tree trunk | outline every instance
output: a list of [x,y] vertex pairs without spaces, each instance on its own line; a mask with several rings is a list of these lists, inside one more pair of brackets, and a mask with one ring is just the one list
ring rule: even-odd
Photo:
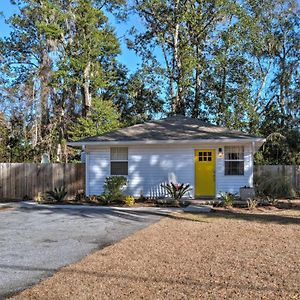
[[285,108],[285,99],[286,75],[286,64],[285,49],[283,46],[283,56],[281,59],[281,73],[279,77],[279,100],[281,117],[281,121],[280,123],[282,128],[284,128],[285,124],[285,117],[286,113]]
[[49,122],[49,107],[48,105],[50,90],[49,84],[51,68],[51,61],[48,55],[48,53],[46,49],[44,49],[42,53],[41,65],[40,72],[40,113],[41,118],[40,123],[41,124],[40,128],[40,132],[41,138],[45,138],[47,134]]
[[197,44],[196,49],[196,56],[198,60],[196,68],[195,81],[195,94],[192,112],[192,117],[194,118],[198,118],[200,114],[200,106],[201,88],[201,79],[200,75],[201,73],[200,68],[200,64],[199,59],[200,61],[199,52],[199,47]]
[[83,93],[82,113],[82,117],[86,117],[90,115],[91,103],[90,83],[90,76],[91,68],[91,64],[92,63],[88,62],[84,70],[83,78],[84,80],[82,89]]
[[175,16],[175,29],[173,37],[173,47],[174,45],[173,53],[175,65],[177,70],[176,75],[177,86],[177,90],[175,98],[172,104],[172,109],[174,114],[180,114],[185,115],[185,103],[183,97],[182,75],[182,68],[181,59],[179,51],[179,35],[180,25],[178,21],[176,19],[179,12],[179,8],[178,7],[179,1],[177,0],[175,6],[174,12]]

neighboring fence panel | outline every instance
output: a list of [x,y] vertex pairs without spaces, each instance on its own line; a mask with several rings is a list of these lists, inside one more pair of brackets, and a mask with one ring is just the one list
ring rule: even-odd
[[68,198],[74,198],[78,190],[85,190],[85,168],[84,164],[44,164],[22,163],[0,163],[0,199],[22,199],[27,195],[31,200],[36,196],[38,192],[44,192],[52,190],[56,187],[65,186],[68,193]]
[[300,166],[298,165],[255,165],[254,168],[254,176],[259,176],[263,174],[268,174],[271,176],[287,176],[292,184],[296,190],[300,190]]

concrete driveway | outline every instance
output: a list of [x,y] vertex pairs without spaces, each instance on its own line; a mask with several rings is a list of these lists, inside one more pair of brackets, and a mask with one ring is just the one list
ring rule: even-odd
[[61,267],[79,260],[90,253],[113,243],[159,220],[165,211],[153,208],[145,209],[122,209],[74,206],[56,207],[39,206],[27,204],[21,204],[10,210],[0,210],[0,299],[7,297],[49,276]]

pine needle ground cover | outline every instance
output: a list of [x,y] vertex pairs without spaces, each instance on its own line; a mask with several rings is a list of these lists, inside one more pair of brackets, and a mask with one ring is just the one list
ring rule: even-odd
[[178,299],[300,299],[300,210],[283,210],[277,213],[262,214],[256,213],[247,214],[241,213],[232,214],[219,212],[208,215],[199,215],[183,214],[173,215],[115,244],[97,252],[76,263],[63,268],[53,276],[30,289],[23,292],[13,299]]

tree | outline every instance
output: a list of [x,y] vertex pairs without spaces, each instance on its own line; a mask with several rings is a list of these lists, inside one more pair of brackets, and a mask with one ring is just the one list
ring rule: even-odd
[[113,84],[104,95],[105,99],[111,99],[119,110],[122,124],[127,126],[151,120],[159,113],[163,113],[163,102],[160,90],[160,81],[152,74],[150,70],[144,69],[139,69],[128,77],[128,72],[124,67],[118,66],[120,67],[115,69],[118,70],[118,82]]
[[[101,95],[105,90],[115,79],[114,65],[119,51],[119,45],[113,29],[109,26],[107,17],[103,14],[105,10],[114,11],[123,4],[124,0],[98,1],[90,0],[86,1],[60,0],[20,0],[11,2],[19,6],[20,12],[11,17],[8,21],[12,29],[10,35],[0,40],[1,52],[0,70],[1,74],[2,89],[5,96],[2,101],[3,108],[7,103],[10,110],[20,114],[23,118],[26,142],[32,150],[33,160],[40,161],[40,157],[45,151],[50,153],[53,158],[57,156],[66,159],[67,154],[65,142],[68,138],[68,127],[77,120],[79,115],[88,116],[91,109],[91,99]],[[16,103],[19,108],[12,109],[10,103]],[[26,113],[20,107],[24,105]],[[57,154],[63,151],[62,155]]]
[[69,133],[70,138],[74,141],[91,136],[97,136],[116,129],[120,127],[120,123],[119,120],[120,116],[112,102],[103,100],[99,98],[93,98],[92,103],[90,114],[88,117],[79,117],[76,123],[71,126],[68,133]]
[[[189,113],[194,117],[205,117],[205,113],[203,109],[204,104],[201,100],[205,98],[202,93],[203,86],[202,79],[204,70],[208,64],[208,57],[207,50],[211,42],[216,40],[215,35],[224,22],[232,16],[237,6],[234,1],[198,1],[194,0],[184,1],[179,0],[173,1],[137,0],[135,3],[135,9],[137,13],[142,19],[145,25],[145,32],[139,32],[136,28],[135,40],[132,45],[140,55],[141,54],[145,61],[149,61],[155,65],[159,75],[163,77],[167,83],[166,93],[170,103],[171,112],[174,114],[184,114]],[[156,53],[161,53],[164,61],[160,63]]]
[[117,55],[120,53],[119,44],[113,30],[108,24],[108,20],[102,11],[95,7],[91,1],[80,0],[74,10],[77,19],[75,25],[76,27],[74,37],[70,45],[70,51],[67,52],[66,60],[69,60],[69,65],[74,73],[81,92],[82,100],[82,116],[85,117],[89,115],[91,106],[92,97],[99,95],[100,90],[108,86],[108,83],[114,75],[114,71],[111,67],[114,63]]

